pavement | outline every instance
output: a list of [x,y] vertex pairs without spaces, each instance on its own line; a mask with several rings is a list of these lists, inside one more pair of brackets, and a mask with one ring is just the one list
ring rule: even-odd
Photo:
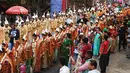
[[130,73],[130,59],[127,59],[126,56],[125,52],[127,52],[122,50],[121,52],[118,52],[114,54],[111,54],[110,58],[110,62],[108,68],[107,69],[107,73]]
[[[116,53],[112,54],[111,53],[109,65],[107,68],[107,69],[106,73],[130,73],[130,59],[127,59],[126,56],[125,51],[121,50],[121,52],[116,51]],[[42,69],[40,73],[58,73],[59,67],[59,63],[57,64],[55,64],[50,68],[46,70],[43,69],[43,71]],[[98,68],[100,71],[99,65]],[[98,63],[98,59],[96,59],[97,61]]]

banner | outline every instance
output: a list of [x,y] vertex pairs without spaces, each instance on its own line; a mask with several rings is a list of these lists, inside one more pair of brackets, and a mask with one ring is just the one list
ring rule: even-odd
[[62,0],[62,11],[65,12],[66,10],[67,4],[67,0]]
[[59,13],[61,10],[62,12],[62,0],[51,0],[51,18],[54,12]]

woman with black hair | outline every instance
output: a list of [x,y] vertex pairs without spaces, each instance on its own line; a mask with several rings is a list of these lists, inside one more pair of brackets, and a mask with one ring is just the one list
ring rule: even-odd
[[71,39],[71,35],[72,34],[68,33],[67,32],[66,37],[63,42],[61,46],[61,55],[63,55],[66,59],[66,66],[68,66],[68,63],[71,50],[71,45],[72,47],[73,41]]
[[86,37],[82,39],[82,47],[81,51],[82,55],[82,64],[84,64],[86,60],[85,57],[86,52],[91,50],[91,48],[92,48],[90,43],[88,43],[88,37],[87,39]]

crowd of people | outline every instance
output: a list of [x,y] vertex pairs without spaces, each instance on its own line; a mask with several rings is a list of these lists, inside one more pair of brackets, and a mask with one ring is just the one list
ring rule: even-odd
[[[128,49],[126,56],[128,58],[130,58],[130,7],[128,6],[123,7],[120,3],[115,3],[107,5],[106,3],[102,4],[103,3],[96,3],[98,4],[93,7],[86,9],[88,10],[83,10],[79,9],[78,11],[74,10],[74,11],[71,10],[67,13],[54,13],[53,18],[50,18],[50,14],[48,12],[45,16],[45,14],[39,19],[37,14],[34,14],[31,21],[27,16],[27,20],[22,20],[22,18],[18,17],[15,23],[10,24],[11,27],[9,27],[9,24],[6,18],[5,19],[4,27],[0,28],[4,30],[4,32],[3,36],[5,37],[2,41],[0,51],[0,73],[28,73],[39,72],[43,68],[50,68],[54,63],[58,63],[59,60],[60,62],[60,68],[59,73],[107,73],[106,70],[107,66],[109,66],[109,57],[111,53],[115,53],[115,49],[117,48],[118,39],[118,35],[119,37],[118,51],[121,51],[121,45],[123,45],[123,49],[126,50]],[[99,62],[100,72],[97,68],[98,64],[96,60],[92,58],[95,57],[99,59]]]

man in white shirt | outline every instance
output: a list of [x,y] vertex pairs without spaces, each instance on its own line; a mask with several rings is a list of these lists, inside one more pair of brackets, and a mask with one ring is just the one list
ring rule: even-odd
[[97,62],[94,60],[90,60],[90,62],[88,68],[90,71],[87,73],[101,73],[96,69],[97,67]]
[[60,57],[60,69],[59,73],[70,73],[70,69],[64,64],[66,64],[66,60],[65,57]]

